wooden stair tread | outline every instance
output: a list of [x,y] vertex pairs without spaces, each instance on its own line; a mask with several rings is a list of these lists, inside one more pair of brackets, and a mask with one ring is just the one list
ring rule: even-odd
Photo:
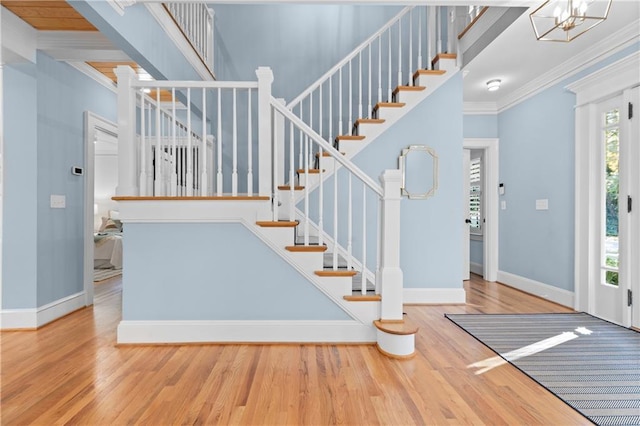
[[409,335],[417,333],[419,328],[409,320],[405,318],[404,320],[394,321],[375,320],[373,323],[378,329],[382,331],[390,334],[403,335]]
[[345,140],[364,140],[366,136],[362,135],[340,135],[335,138],[336,141]]
[[[323,157],[333,157],[334,155],[328,151],[323,151]],[[320,156],[318,155],[321,153],[317,153],[315,154],[316,158]],[[345,155],[345,152],[340,152],[340,154]]]
[[381,295],[346,295],[348,296],[343,296],[343,299],[348,301],[359,302],[380,301],[381,301]]
[[441,59],[456,59],[457,57],[457,55],[452,53],[438,53],[433,59],[431,63],[433,65],[439,61]]
[[270,196],[260,196],[238,195],[235,196],[231,195],[222,195],[218,196],[118,196],[112,197],[112,200],[117,201],[257,201],[270,200]]
[[300,223],[296,221],[258,221],[255,223],[259,226],[263,227],[282,228],[288,228],[295,227]]
[[329,269],[327,270],[322,270],[314,271],[315,274],[322,277],[352,277],[356,275],[358,271],[352,270],[339,269],[337,270]]
[[381,108],[385,107],[396,108],[400,108],[405,106],[405,103],[393,102],[381,102],[377,104],[376,104],[374,108],[374,112]]
[[392,95],[396,96],[399,92],[404,91],[422,91],[426,89],[426,87],[422,86],[399,86],[394,89]]
[[[318,174],[320,173],[320,169],[308,169],[308,173],[311,174]],[[297,172],[298,174],[302,173],[306,173],[305,169],[298,169]],[[324,172],[325,172],[324,168],[323,171]]]
[[355,125],[357,126],[360,124],[370,124],[368,123],[375,124],[381,124],[385,122],[385,120],[384,119],[366,118],[361,118],[356,120]]
[[288,251],[293,252],[324,252],[327,250],[327,246],[323,245],[295,245],[293,246],[287,246],[284,248]]
[[[289,191],[291,190],[291,186],[289,185],[282,185],[277,187],[280,190],[285,190]],[[294,186],[293,189],[296,191],[303,190],[306,188],[303,186]]]
[[446,70],[434,70],[420,69],[415,72],[413,76],[414,80],[418,78],[421,75],[442,75],[446,73]]

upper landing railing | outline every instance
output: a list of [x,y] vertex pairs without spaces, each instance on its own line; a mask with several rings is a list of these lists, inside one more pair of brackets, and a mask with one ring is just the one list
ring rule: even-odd
[[185,36],[208,69],[213,75],[214,69],[214,12],[204,2],[181,3],[164,3],[165,8]]

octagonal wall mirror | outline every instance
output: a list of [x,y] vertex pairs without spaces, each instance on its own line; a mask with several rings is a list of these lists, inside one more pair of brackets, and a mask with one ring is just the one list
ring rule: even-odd
[[402,195],[406,196],[410,199],[426,199],[434,195],[438,185],[438,157],[434,149],[424,145],[411,145],[407,148],[403,149],[399,159],[399,165],[402,175]]

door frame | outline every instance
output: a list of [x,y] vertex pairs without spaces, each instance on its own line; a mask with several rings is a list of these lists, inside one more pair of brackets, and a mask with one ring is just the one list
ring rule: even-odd
[[93,305],[94,293],[93,275],[94,241],[93,233],[94,229],[94,203],[95,169],[95,133],[97,130],[117,135],[118,129],[116,124],[90,111],[85,111],[84,118],[85,154],[85,186],[84,195],[85,199],[84,208],[84,228],[83,273],[85,300],[85,306]]
[[499,254],[498,247],[499,217],[498,213],[499,159],[499,138],[464,138],[463,145],[463,149],[475,149],[484,150],[483,160],[484,174],[483,195],[485,211],[485,219],[483,235],[483,266],[484,280],[492,282],[497,281],[498,264]]
[[[575,253],[574,280],[574,310],[591,313],[595,312],[595,287],[600,280],[599,258],[600,248],[600,228],[594,212],[600,208],[599,190],[595,189],[600,179],[592,175],[591,170],[599,170],[597,147],[600,137],[597,121],[597,104],[607,99],[622,95],[622,106],[631,101],[631,89],[640,83],[640,78],[637,71],[640,67],[640,52],[636,52],[568,85],[567,89],[576,94],[575,119],[575,215],[574,248]],[[636,296],[640,295],[640,265],[630,265],[634,262],[627,262],[627,277],[624,281],[623,293],[630,288]],[[640,328],[640,311],[638,302],[634,303],[636,313],[632,316],[632,307],[626,307],[621,299],[623,314],[622,325],[628,327],[632,325]],[[622,220],[629,220],[629,235],[637,235],[640,230],[640,222],[637,203],[640,202],[640,194],[629,194],[636,199],[635,211]],[[633,253],[638,253],[638,241],[631,241],[628,249]],[[620,127],[628,126],[627,135],[631,127],[629,120],[625,120]],[[635,109],[638,120],[639,104]],[[594,265],[594,259],[598,259],[598,265]],[[620,193],[622,197],[629,195]]]

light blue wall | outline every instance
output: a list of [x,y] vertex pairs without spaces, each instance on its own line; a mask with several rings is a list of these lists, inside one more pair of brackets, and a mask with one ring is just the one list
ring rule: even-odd
[[467,138],[498,138],[498,115],[496,114],[477,115],[465,114],[463,119],[464,137]]
[[[70,174],[72,166],[84,166],[84,112],[89,110],[110,120],[116,119],[116,101],[115,94],[66,64],[57,62],[39,51],[36,64],[7,67],[4,84],[6,148],[3,254],[3,308],[35,308],[82,291],[83,246],[84,178]],[[50,209],[51,194],[66,196],[66,209]]]
[[[638,50],[640,42],[625,49],[499,114],[498,123],[500,146],[500,181],[505,183],[505,195],[499,198],[507,203],[507,210],[500,210],[499,225],[499,270],[514,274],[567,290],[573,291],[574,279],[574,115],[575,96],[565,89],[566,85]],[[549,199],[549,211],[535,211],[535,199]]]
[[139,224],[131,223],[126,226],[123,303],[123,320],[342,320],[350,318],[341,309],[241,224]]
[[[425,145],[434,148],[439,158],[439,186],[435,196],[425,200],[411,200],[403,198],[401,204],[401,247],[400,260],[404,275],[404,286],[408,288],[459,288],[462,284],[461,266],[462,258],[462,201],[460,195],[462,188],[462,145],[463,141],[462,104],[462,75],[458,73],[424,101],[417,106],[354,158],[354,162],[370,176],[377,179],[385,169],[397,169],[400,151],[410,145]],[[369,237],[374,243],[376,238]]]
[[34,64],[6,65],[3,73],[4,149],[4,172],[2,256],[2,308],[7,309],[36,308],[37,295],[37,213],[37,198],[38,172],[35,161],[38,157],[37,144],[37,126],[33,124],[37,121],[37,83],[36,68]]

